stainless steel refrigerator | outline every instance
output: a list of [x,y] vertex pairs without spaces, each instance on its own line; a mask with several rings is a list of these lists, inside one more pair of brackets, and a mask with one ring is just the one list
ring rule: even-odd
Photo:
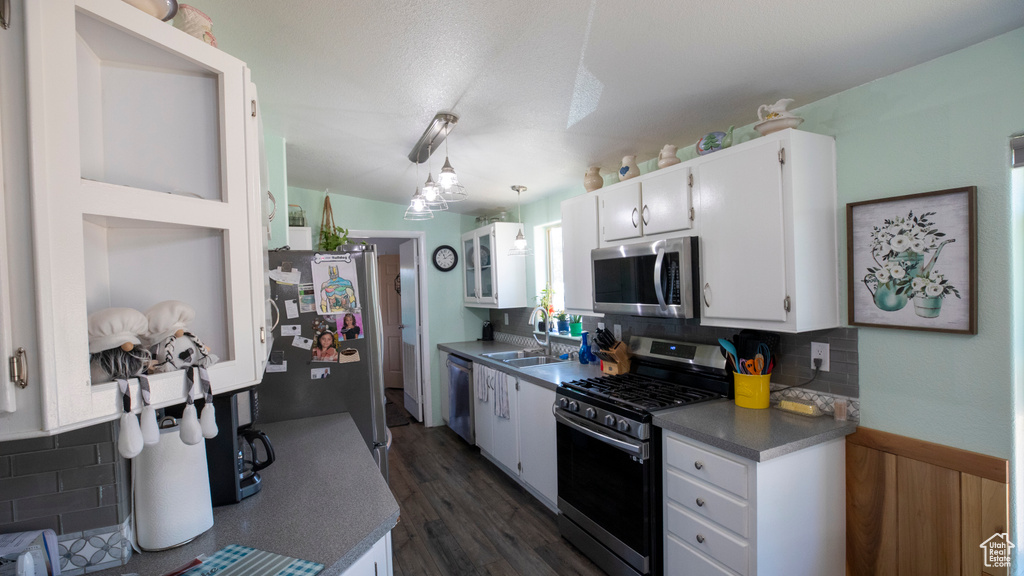
[[332,252],[282,250],[269,252],[271,298],[279,313],[279,321],[273,330],[273,346],[262,382],[258,387],[260,423],[265,423],[345,412],[350,413],[386,479],[388,475],[387,452],[390,434],[386,427],[383,377],[382,340],[378,285],[376,247],[372,245],[351,245]]

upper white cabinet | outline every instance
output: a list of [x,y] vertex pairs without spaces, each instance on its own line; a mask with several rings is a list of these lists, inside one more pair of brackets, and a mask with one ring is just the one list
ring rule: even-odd
[[696,186],[699,194],[702,325],[767,329],[782,332],[798,332],[838,327],[838,256],[836,234],[836,193],[834,140],[830,137],[793,130],[786,130],[715,153],[699,162],[694,169]]
[[679,164],[614,185],[600,192],[599,220],[601,233],[599,238],[603,244],[623,242],[642,237],[692,229],[694,217],[689,164]]
[[[19,410],[38,411],[41,419],[30,425],[0,426],[0,439],[65,430],[115,418],[121,410],[115,383],[90,381],[87,315],[107,307],[128,307],[143,311],[162,300],[181,300],[196,308],[196,318],[190,328],[221,360],[209,372],[216,393],[259,382],[266,330],[262,293],[262,256],[259,178],[253,176],[256,99],[242,62],[118,0],[52,0],[25,3],[29,142],[4,142],[4,146],[27,146],[31,155],[31,222],[14,222],[7,238],[17,238],[33,256],[34,269],[12,270],[12,274],[34,275],[36,338],[13,345],[25,347],[35,367],[28,384],[41,390],[36,406],[19,406]],[[159,407],[183,401],[185,388],[182,371],[152,376],[152,402]],[[134,406],[141,407],[133,380]]]
[[561,202],[562,231],[563,285],[566,312],[574,314],[593,314],[593,284],[591,262],[591,250],[599,247],[598,194],[583,194]]
[[463,253],[464,302],[466,306],[492,308],[526,307],[526,293],[525,256],[510,256],[508,253],[522,225],[517,223],[495,223],[466,233],[462,237]]

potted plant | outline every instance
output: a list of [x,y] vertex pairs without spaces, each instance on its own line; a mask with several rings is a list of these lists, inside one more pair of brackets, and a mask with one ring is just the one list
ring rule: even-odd
[[349,243],[349,231],[339,226],[328,227],[321,228],[319,240],[319,250],[324,251],[333,251],[341,246]]
[[582,315],[569,315],[569,327],[570,335],[574,337],[580,337],[582,334]]
[[545,332],[545,324],[549,323],[551,319],[553,310],[551,304],[554,292],[549,283],[541,291],[541,295],[537,297],[539,306],[543,307],[546,313],[544,319],[538,321],[537,328],[537,332]]
[[555,317],[557,321],[558,333],[561,335],[567,335],[570,333],[569,322],[569,315],[565,311],[561,311],[557,313],[556,312]]

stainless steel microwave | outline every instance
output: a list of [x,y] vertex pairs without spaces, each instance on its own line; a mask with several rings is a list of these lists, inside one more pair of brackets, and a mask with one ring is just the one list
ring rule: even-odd
[[694,318],[700,314],[695,286],[699,286],[698,239],[694,236],[594,249],[591,253],[594,303],[594,311],[606,313],[675,318]]

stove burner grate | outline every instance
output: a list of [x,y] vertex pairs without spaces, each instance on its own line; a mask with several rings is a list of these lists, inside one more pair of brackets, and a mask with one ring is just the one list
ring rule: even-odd
[[680,384],[634,374],[621,374],[573,381],[562,385],[584,394],[608,399],[628,404],[643,411],[649,411],[685,405],[721,397],[719,394]]

